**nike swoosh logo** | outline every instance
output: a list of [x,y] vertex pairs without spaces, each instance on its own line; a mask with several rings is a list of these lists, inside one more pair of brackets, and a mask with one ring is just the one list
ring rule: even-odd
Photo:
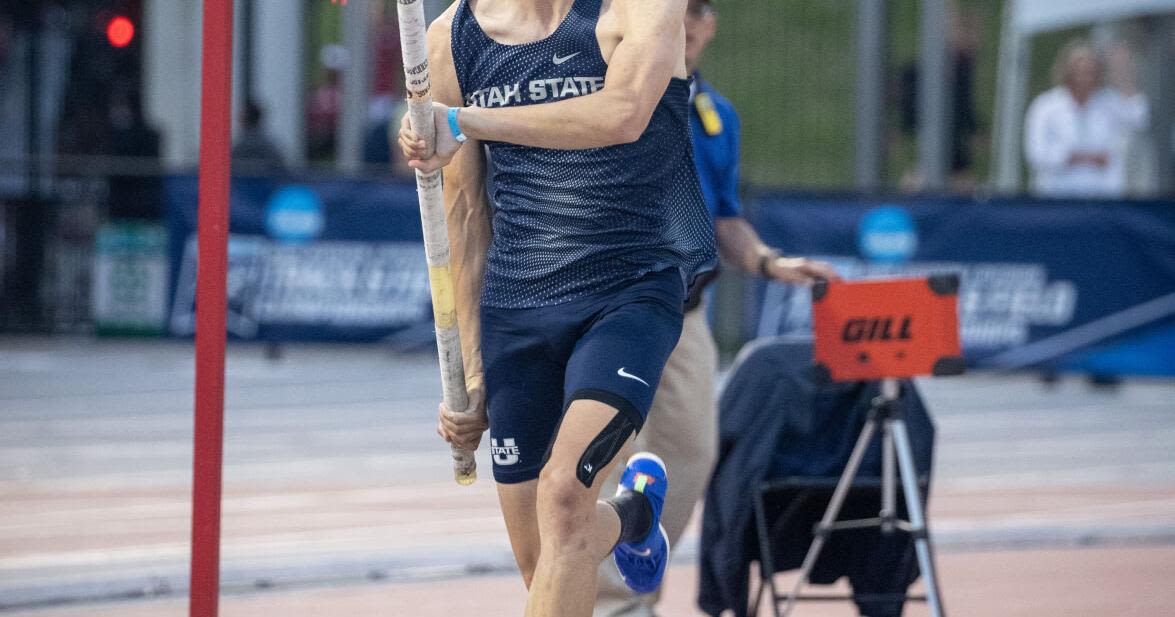
[[638,381],[648,387],[650,386],[646,381],[636,376],[625,371],[624,367],[618,368],[617,374],[622,377]]
[[556,66],[564,63],[578,55],[583,52],[577,52],[567,56],[561,57],[556,54],[553,57],[553,62]]

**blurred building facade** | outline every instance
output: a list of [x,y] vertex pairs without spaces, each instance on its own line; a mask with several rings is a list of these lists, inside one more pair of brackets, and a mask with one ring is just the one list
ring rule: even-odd
[[[198,160],[202,3],[185,0],[16,0],[0,3],[0,329],[62,329],[87,321],[95,247],[119,245],[119,241],[99,241],[101,226],[111,221],[135,220],[158,226],[165,212],[163,176],[194,171]],[[393,0],[351,0],[347,9],[323,0],[236,0],[234,30],[233,142],[266,136],[280,160],[296,171],[312,167],[329,174],[387,175],[393,157],[385,133],[400,108],[402,72]],[[264,113],[257,126],[243,127],[248,101]],[[158,230],[147,229],[127,237],[158,237]],[[435,0],[427,6],[436,15],[444,6]]]
[[[29,174],[38,170],[45,179],[59,172],[58,155],[117,156],[111,139],[128,108],[141,113],[144,123],[160,133],[160,154],[165,170],[194,167],[198,154],[201,30],[201,3],[184,0],[16,0],[0,5],[0,156],[8,162],[0,172],[0,191],[8,194],[28,192]],[[346,10],[324,0],[237,0],[234,18],[234,133],[247,99],[264,108],[266,127],[287,162],[297,168],[312,160],[335,162],[340,158],[361,155],[364,131],[372,123],[387,120],[397,109],[402,78],[393,0],[352,0]],[[314,140],[323,135],[330,148],[311,153]],[[426,3],[433,15],[444,7],[438,0]],[[358,101],[350,118],[347,100]],[[355,153],[339,153],[344,144]],[[27,163],[35,159],[40,163],[32,170]]]
[[[1175,0],[754,0],[716,3],[722,25],[701,72],[730,98],[743,118],[743,179],[754,188],[831,191],[853,189],[882,196],[900,192],[1019,193],[1029,188],[1021,140],[1024,113],[1031,98],[1051,87],[1047,73],[1062,44],[1081,36],[1106,49],[1124,41],[1132,50],[1139,86],[1153,109],[1147,130],[1133,137],[1127,164],[1132,198],[1172,194],[1172,118]],[[22,329],[35,322],[54,330],[87,323],[95,247],[143,243],[156,247],[157,230],[102,236],[99,228],[111,220],[159,221],[167,207],[167,179],[195,172],[198,159],[201,31],[201,3],[190,0],[11,0],[0,3],[0,324]],[[349,0],[346,9],[327,0],[235,0],[233,108],[234,144],[262,134],[283,164],[269,167],[291,176],[334,180],[395,179],[396,150],[386,137],[402,111],[401,72],[394,0]],[[739,340],[743,296],[736,287],[723,287],[732,324],[725,337]],[[249,100],[264,112],[256,127],[241,126]],[[445,0],[426,0],[426,10],[435,17],[448,4]],[[747,196],[751,216],[760,201]]]
[[[726,90],[747,120],[746,177],[755,185],[832,189],[865,185],[880,190],[925,188],[925,144],[919,108],[929,95],[944,135],[932,153],[956,181],[944,188],[968,190],[986,187],[1012,193],[1026,188],[1021,142],[1022,117],[1028,101],[1040,91],[1059,37],[1086,36],[1103,46],[1126,40],[1137,58],[1139,87],[1153,102],[1155,122],[1132,150],[1135,195],[1144,196],[1171,190],[1171,70],[1164,60],[1174,45],[1175,0],[1130,0],[1122,2],[1031,0],[841,0],[815,4],[796,0],[776,0],[720,7],[724,26],[703,69],[708,79]],[[159,134],[158,158],[165,170],[192,169],[198,157],[201,4],[184,0],[19,0],[0,7],[0,157],[11,162],[0,173],[0,192],[24,194],[35,180],[46,190],[63,163],[57,156],[116,155],[110,139],[129,112]],[[265,110],[265,129],[290,167],[329,166],[351,174],[391,156],[383,133],[400,108],[399,43],[392,0],[353,0],[346,9],[325,0],[236,0],[233,123],[238,123],[247,99]],[[854,178],[854,161],[864,152],[880,152],[872,183]],[[125,17],[135,30],[122,46],[111,43],[107,30],[115,17]],[[919,73],[929,58],[944,78],[920,80]],[[434,16],[448,3],[432,0],[426,6]]]
[[[384,122],[396,111],[403,79],[393,0],[351,0],[346,10],[329,2],[314,0],[237,0],[234,27],[234,119],[249,99],[265,110],[266,128],[281,151],[284,160],[292,166],[362,160],[364,135],[373,124]],[[178,0],[143,0],[145,28],[143,86],[149,115],[170,137],[163,153],[167,167],[189,167],[197,161],[199,84],[201,4]],[[432,15],[438,14],[445,4],[438,0],[425,3]]]

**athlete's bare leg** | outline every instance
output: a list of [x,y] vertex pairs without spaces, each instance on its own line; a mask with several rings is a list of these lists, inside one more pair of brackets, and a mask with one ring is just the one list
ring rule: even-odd
[[[498,484],[498,491],[500,503],[507,525],[507,529],[516,563],[522,575],[525,586],[529,589],[538,563],[540,550],[540,539],[536,499],[538,487],[538,480],[515,484]],[[605,508],[614,515],[614,509],[599,501],[596,509]],[[607,513],[600,509],[601,515],[607,521]],[[618,455],[618,461],[626,458]]]
[[540,548],[538,519],[536,507],[538,486],[538,479],[521,483],[497,485],[499,500],[506,525],[513,553],[525,585],[529,590],[538,561]]
[[585,487],[575,474],[579,459],[590,444],[619,412],[613,407],[591,400],[579,400],[572,403],[565,415],[549,459],[538,480],[514,485],[499,485],[499,495],[516,560],[530,591],[525,616],[530,617],[583,617],[590,616],[596,593],[595,572],[600,562],[610,553],[620,536],[620,520],[612,506],[598,500],[601,481],[621,459],[617,456],[597,475],[592,487]]

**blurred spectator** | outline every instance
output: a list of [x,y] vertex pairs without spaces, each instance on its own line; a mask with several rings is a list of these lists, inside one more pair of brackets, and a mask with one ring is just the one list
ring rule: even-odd
[[[948,41],[952,65],[950,137],[951,141],[950,189],[955,192],[965,193],[972,192],[976,185],[973,150],[980,130],[974,92],[976,58],[982,39],[983,15],[977,10],[960,7],[953,2],[948,13],[950,26]],[[901,124],[903,133],[912,138],[916,136],[918,127],[918,86],[920,77],[917,62],[908,62],[901,70],[899,88]],[[922,190],[924,182],[915,168],[904,172],[901,183],[903,190],[911,192]]]
[[390,148],[390,140],[395,138],[389,134],[389,130],[398,130],[403,117],[407,113],[408,107],[406,103],[401,101],[385,109],[381,106],[372,110],[372,118],[365,133],[363,148],[363,160],[365,164],[376,167],[381,171],[390,171],[396,177],[402,179],[410,179],[414,177],[414,172],[408,165],[399,148]]
[[13,24],[11,19],[4,11],[0,11],[0,67],[3,67],[7,61],[13,47],[13,43],[15,36]]
[[308,101],[307,114],[308,145],[309,155],[312,160],[329,160],[334,158],[336,150],[337,127],[342,107],[341,69],[327,68],[325,82],[313,90]]
[[[388,136],[388,127],[393,126],[398,132],[401,115],[407,107],[406,102],[401,98],[391,96],[379,95],[370,97],[368,107],[368,114],[363,143],[363,162],[369,165],[380,165],[386,167],[395,157],[399,149],[390,147],[390,141],[397,138]],[[396,123],[391,123],[394,117]]]
[[1053,70],[1055,87],[1038,96],[1029,107],[1026,118],[1024,142],[1026,156],[1033,173],[1033,193],[1048,197],[1125,197],[1127,188],[1126,151],[1131,133],[1144,129],[1148,124],[1149,106],[1145,96],[1137,91],[1133,59],[1126,46],[1114,46],[1110,60],[1113,66],[1111,87],[1105,87],[1106,65],[1095,49],[1085,40],[1075,40],[1066,45],[1059,55]]
[[127,93],[113,100],[110,110],[111,144],[113,156],[134,160],[130,161],[136,168],[136,174],[112,175],[109,182],[109,215],[111,219],[159,219],[162,215],[161,201],[162,186],[158,170],[161,148],[161,138],[159,132],[147,124],[143,116],[139,95],[132,93]]
[[[15,9],[6,4],[0,4],[0,159],[12,160],[20,158],[25,152],[24,135],[28,133],[25,123],[27,116],[22,108],[26,97],[23,91],[23,75],[19,74],[20,59],[17,52],[18,38],[14,15],[9,14]],[[0,170],[0,196],[7,196],[17,193],[22,184],[24,172],[18,165],[6,163]]]
[[279,149],[266,132],[264,125],[264,110],[255,101],[248,101],[243,112],[241,133],[231,152],[235,171],[248,175],[273,175],[282,172],[286,167]]
[[372,33],[374,43],[372,53],[372,74],[370,115],[372,119],[386,120],[403,98],[403,66],[398,23],[396,13],[387,3],[371,3],[372,11],[375,15]]

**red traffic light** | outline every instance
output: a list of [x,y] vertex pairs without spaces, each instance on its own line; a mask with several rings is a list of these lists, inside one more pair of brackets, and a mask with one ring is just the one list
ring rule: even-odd
[[128,18],[124,16],[116,16],[109,21],[106,28],[106,34],[108,42],[113,46],[117,48],[122,48],[128,46],[133,40],[135,33],[135,27],[133,22]]

